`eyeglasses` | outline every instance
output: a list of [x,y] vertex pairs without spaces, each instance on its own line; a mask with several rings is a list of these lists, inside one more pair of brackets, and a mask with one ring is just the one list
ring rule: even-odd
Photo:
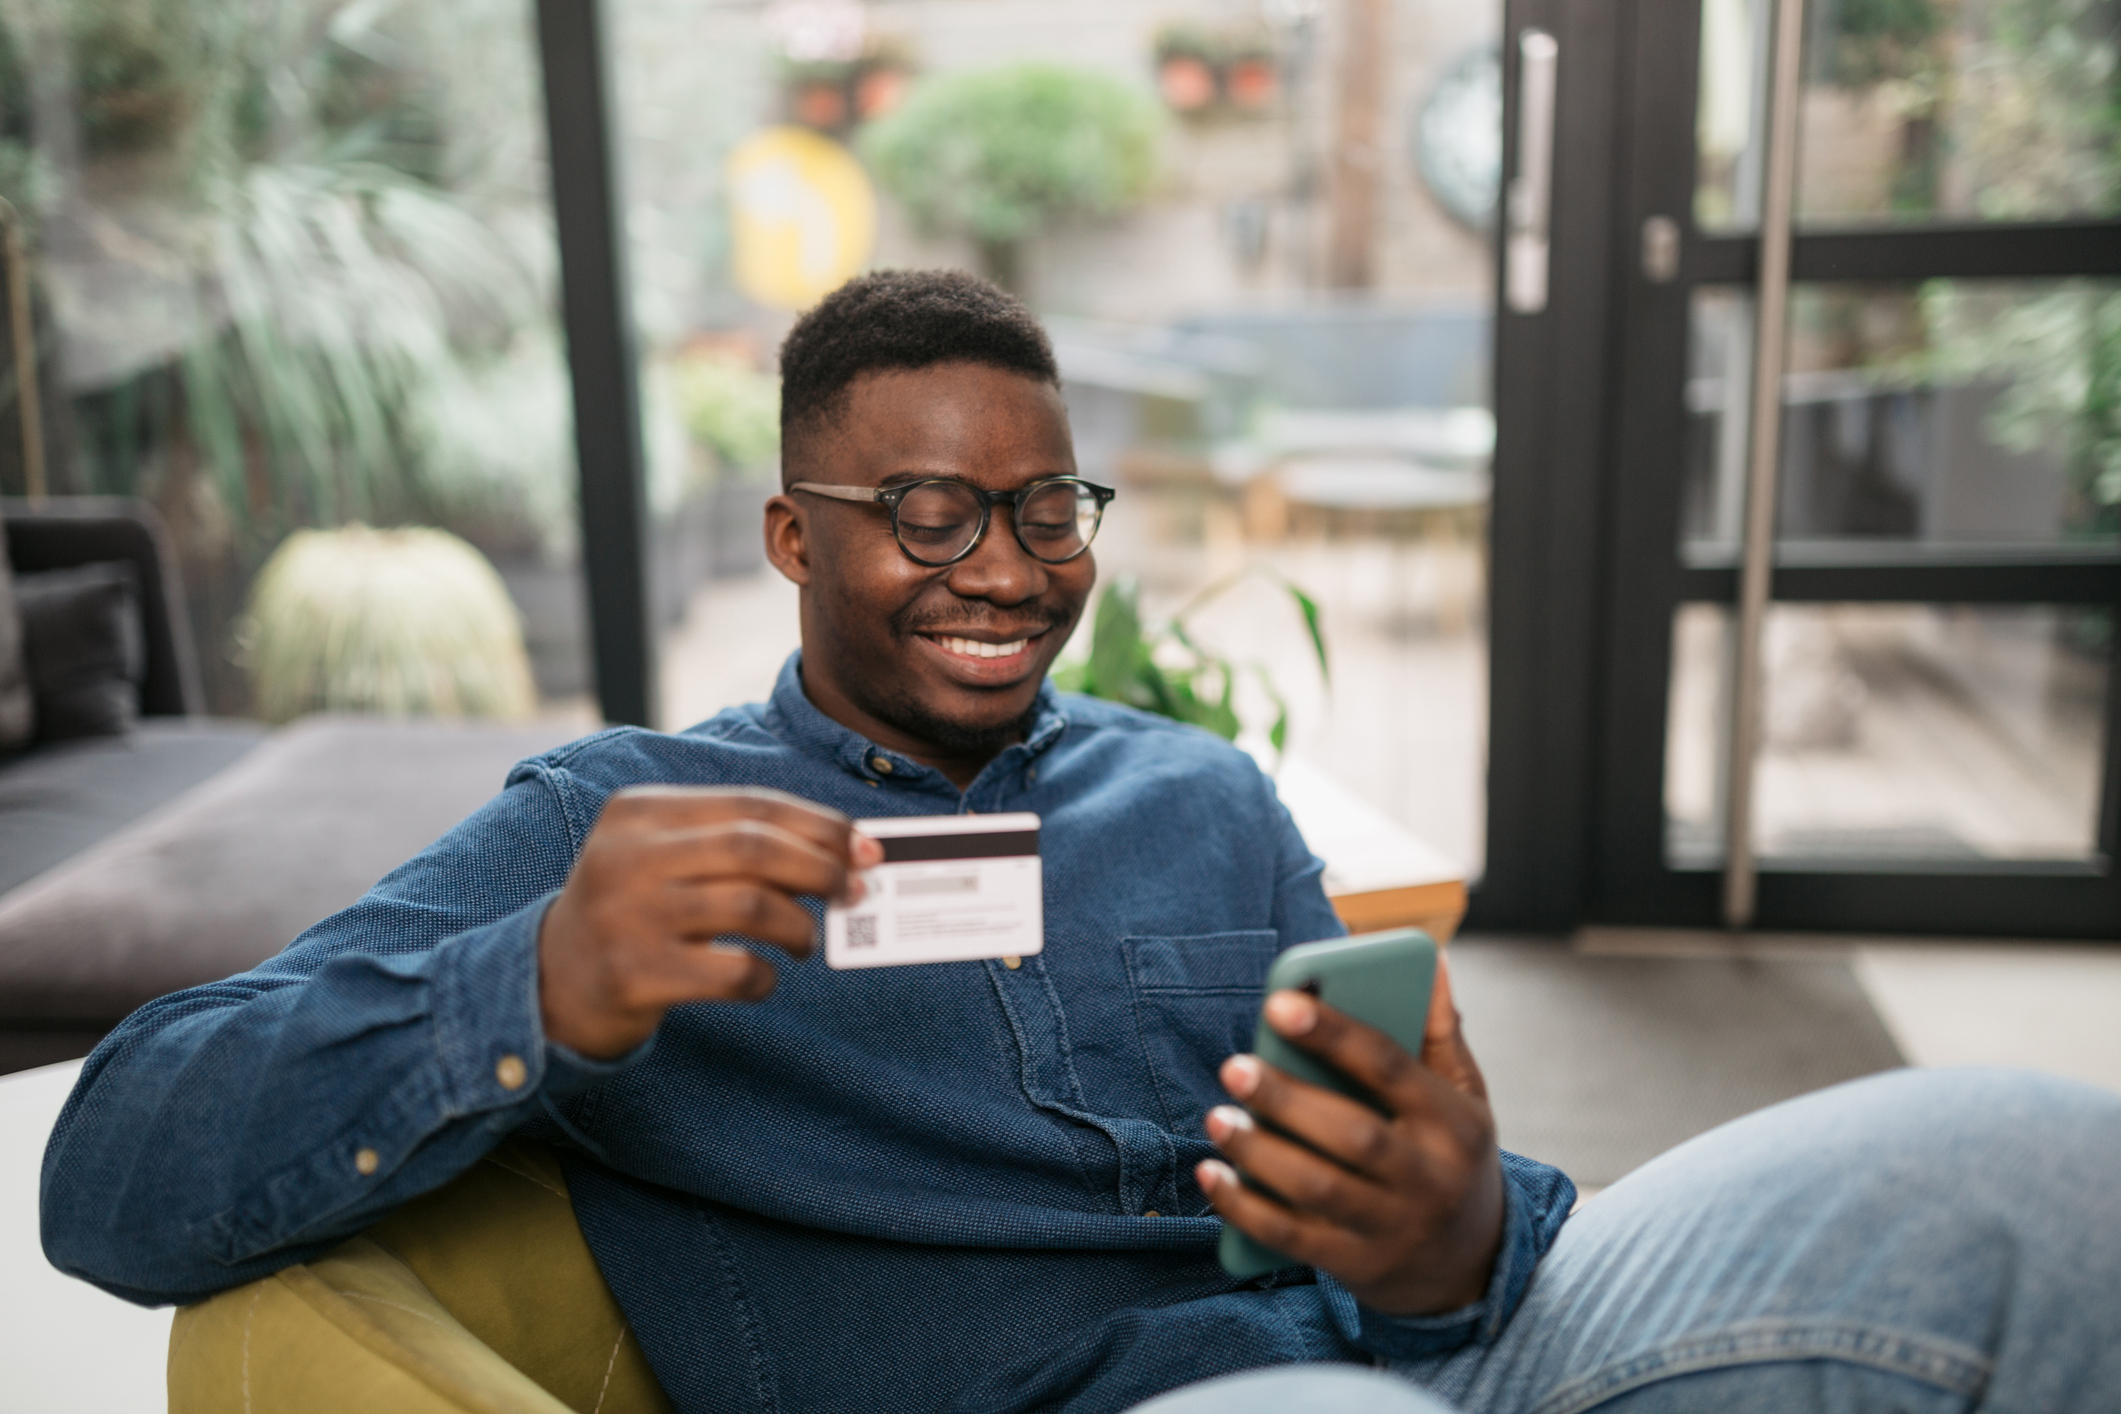
[[882,504],[891,512],[893,533],[902,552],[917,563],[934,568],[953,564],[970,555],[985,535],[994,505],[1009,505],[1015,537],[1026,553],[1046,564],[1066,563],[1084,552],[1094,538],[1104,509],[1117,492],[1075,477],[1054,477],[1035,481],[1013,492],[990,492],[953,478],[932,478],[880,489],[810,482],[793,482],[789,488],[845,501]]

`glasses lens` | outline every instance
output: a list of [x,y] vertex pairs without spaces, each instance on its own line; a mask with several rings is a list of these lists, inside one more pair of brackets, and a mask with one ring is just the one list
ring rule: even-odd
[[895,523],[899,541],[907,553],[918,561],[933,564],[946,563],[963,553],[978,532],[981,508],[979,500],[967,487],[947,482],[932,482],[915,485],[900,502]]
[[1095,535],[1101,513],[1096,499],[1084,485],[1062,482],[1041,486],[1025,499],[1018,514],[1018,532],[1026,548],[1039,559],[1050,562],[1062,562],[1081,552]]

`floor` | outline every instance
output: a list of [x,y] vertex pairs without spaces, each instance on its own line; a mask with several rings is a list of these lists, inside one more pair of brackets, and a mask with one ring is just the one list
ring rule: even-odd
[[1909,1064],[1932,1066],[1978,1064],[2019,1065],[2072,1077],[2121,1093],[2121,945],[1868,937],[1756,934],[1735,945],[1726,934],[1675,930],[1586,929],[1573,941],[1577,951],[1596,956],[1733,957],[1843,957],[1849,961],[1868,998]]
[[[1749,960],[1846,963],[1903,1057],[1917,1065],[2015,1064],[2071,1076],[2121,1092],[2121,946],[2052,946],[1764,935],[1734,945],[1721,935],[1589,929],[1565,947],[1471,936],[1454,945],[1471,965],[1475,951],[1508,952],[1520,974],[1543,957],[1559,959],[1573,972],[1611,982],[1643,958],[1700,963],[1705,973]],[[120,1414],[161,1410],[169,1312],[141,1311],[54,1272],[42,1260],[36,1232],[35,1199],[42,1144],[70,1086],[77,1062],[0,1079],[0,1274],[0,1414]],[[1542,1041],[1518,1046],[1514,1086],[1566,1085],[1593,1096],[1577,1066],[1538,1065]],[[1645,1054],[1641,1037],[1577,1035],[1574,1043],[1604,1054],[1626,1040],[1637,1065]],[[1463,967],[1462,999],[1472,1026],[1488,1003],[1473,984],[1478,964]],[[1579,1031],[1622,1027],[1621,1013],[1575,1008]],[[1504,1088],[1498,1084],[1498,1111],[1509,1143],[1513,1118]],[[1578,1114],[1595,1120],[1595,1103]]]

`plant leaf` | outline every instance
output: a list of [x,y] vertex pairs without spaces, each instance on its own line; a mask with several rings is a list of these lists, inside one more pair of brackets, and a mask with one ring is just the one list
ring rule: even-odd
[[1091,651],[1082,691],[1116,701],[1130,701],[1128,689],[1138,676],[1137,664],[1147,658],[1137,604],[1139,587],[1133,577],[1116,578],[1101,597],[1094,620]]
[[1310,595],[1292,582],[1283,580],[1284,587],[1296,603],[1303,617],[1323,677],[1330,686],[1330,671],[1326,646],[1323,636],[1320,606]]
[[1265,665],[1255,661],[1250,666],[1277,710],[1277,716],[1269,732],[1269,739],[1278,757],[1285,751],[1290,712],[1286,701],[1275,685]]

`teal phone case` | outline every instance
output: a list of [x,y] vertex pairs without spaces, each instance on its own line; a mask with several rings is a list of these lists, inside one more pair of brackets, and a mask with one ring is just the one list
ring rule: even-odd
[[[1387,1034],[1412,1054],[1420,1054],[1436,963],[1436,943],[1420,929],[1400,929],[1296,946],[1279,955],[1267,973],[1266,992],[1288,989],[1308,990],[1346,1014]],[[1253,1050],[1262,1060],[1300,1079],[1362,1099],[1348,1078],[1282,1039],[1262,1019],[1257,1022]],[[1232,1276],[1246,1278],[1297,1264],[1294,1260],[1258,1242],[1226,1223],[1218,1246],[1220,1262]]]

